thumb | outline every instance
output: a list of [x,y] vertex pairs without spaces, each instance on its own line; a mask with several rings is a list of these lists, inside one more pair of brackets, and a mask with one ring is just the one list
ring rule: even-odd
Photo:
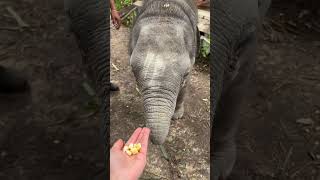
[[117,140],[114,144],[111,149],[114,150],[122,150],[124,143],[120,138],[119,140]]

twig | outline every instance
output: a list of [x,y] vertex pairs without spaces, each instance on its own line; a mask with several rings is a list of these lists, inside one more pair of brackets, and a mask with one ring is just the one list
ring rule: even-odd
[[204,36],[201,36],[200,39],[205,41],[206,43],[210,44],[210,40]]
[[115,66],[112,62],[112,66],[117,70],[115,71],[119,71],[119,67],[118,69],[117,66]]
[[272,91],[273,93],[278,91],[279,90],[284,86],[292,83],[288,80],[286,80],[282,82],[272,89]]
[[160,145],[160,149],[165,159],[168,161],[170,160],[168,155],[163,145]]
[[132,9],[127,13],[121,17],[121,20],[123,20],[127,18],[131,13],[137,9],[137,7],[135,7]]
[[82,85],[83,87],[90,96],[95,96],[95,92],[92,88],[87,82],[83,82]]
[[290,138],[289,134],[286,127],[280,119],[279,121],[281,126],[287,137]]
[[308,166],[314,163],[312,161],[308,161],[310,162],[306,163],[295,171],[291,176],[290,174],[290,178],[292,179],[297,176],[300,172]]
[[6,8],[10,14],[14,17],[20,27],[24,28],[25,27],[29,27],[29,24],[28,24],[22,20],[22,18],[16,13],[12,7],[8,6]]
[[281,169],[283,171],[285,171],[287,165],[291,156],[293,151],[293,147],[291,146],[285,160]]
[[0,30],[15,31],[19,31],[21,29],[17,27],[0,27]]
[[142,94],[138,88],[138,87],[135,88],[136,90],[139,94],[139,95],[143,95]]

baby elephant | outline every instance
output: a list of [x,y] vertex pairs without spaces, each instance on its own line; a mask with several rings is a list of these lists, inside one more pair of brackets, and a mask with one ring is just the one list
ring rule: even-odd
[[131,67],[143,96],[146,121],[146,126],[151,129],[151,139],[154,144],[163,144],[168,134],[171,119],[178,119],[182,117],[184,112],[184,97],[189,75],[195,61],[197,50],[198,35],[197,24],[197,10],[194,0],[173,0],[169,1],[159,0],[144,0],[144,4],[139,11],[131,33],[129,48],[131,57],[130,62]]

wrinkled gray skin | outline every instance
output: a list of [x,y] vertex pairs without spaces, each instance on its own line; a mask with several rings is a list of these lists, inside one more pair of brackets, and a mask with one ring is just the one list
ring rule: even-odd
[[102,122],[101,128],[103,136],[102,140],[105,146],[105,153],[107,158],[105,159],[106,165],[109,165],[109,154],[109,145],[106,140],[109,136],[109,103],[110,81],[109,69],[110,47],[109,49],[110,41],[108,34],[110,34],[110,27],[109,2],[106,0],[65,0],[65,9],[68,21],[67,25],[69,29],[75,36],[82,54],[82,59],[85,72],[91,80],[96,90],[98,96],[101,101],[100,111]]
[[130,45],[130,64],[138,85],[143,95],[146,124],[151,130],[151,139],[154,144],[162,144],[165,140],[168,134],[171,119],[178,119],[182,117],[184,112],[184,98],[190,72],[194,63],[197,50],[197,12],[195,4],[193,0],[173,0],[169,1],[159,0],[145,0],[144,5],[139,11],[131,33]]
[[253,70],[256,57],[257,37],[257,32],[260,27],[261,22],[270,4],[270,0],[211,0],[210,8],[213,16],[210,18],[212,42],[211,51],[211,116],[212,123],[211,138],[213,142],[211,148],[211,179],[215,180],[224,179],[230,174],[236,159],[236,145],[235,140],[238,124],[239,116],[239,112],[242,100],[248,88],[247,84],[251,73]]

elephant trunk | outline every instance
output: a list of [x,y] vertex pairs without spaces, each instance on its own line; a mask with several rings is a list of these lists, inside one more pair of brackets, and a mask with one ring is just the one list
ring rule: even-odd
[[151,134],[151,139],[154,144],[162,144],[165,140],[165,139],[168,134],[170,125],[170,121],[173,115],[175,109],[177,94],[169,90],[159,87],[153,87],[149,88],[143,92],[144,106],[146,121],[146,126],[150,128],[152,133]]

